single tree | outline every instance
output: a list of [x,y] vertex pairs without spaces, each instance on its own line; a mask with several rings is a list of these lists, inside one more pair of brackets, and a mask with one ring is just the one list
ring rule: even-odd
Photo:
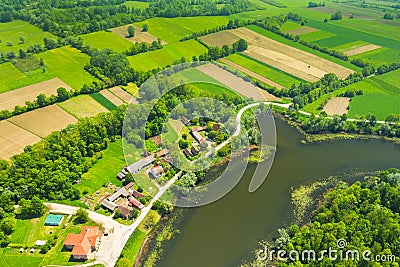
[[76,216],[74,220],[75,223],[77,224],[81,224],[86,223],[89,219],[88,214],[84,209],[80,208],[81,209],[78,209],[75,215]]
[[148,30],[148,25],[146,24],[144,24],[142,28],[142,32],[147,32]]
[[127,29],[128,33],[128,37],[130,38],[134,37],[135,33],[135,28],[131,25],[129,25]]

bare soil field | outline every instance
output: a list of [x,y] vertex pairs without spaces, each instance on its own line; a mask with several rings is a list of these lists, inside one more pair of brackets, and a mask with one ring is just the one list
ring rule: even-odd
[[231,32],[229,31],[223,31],[215,33],[214,33],[203,36],[199,38],[201,40],[207,44],[207,45],[215,47],[215,46],[222,47],[223,45],[227,45],[231,46],[234,42],[238,41],[240,38]]
[[206,64],[198,67],[199,70],[211,77],[220,82],[226,86],[230,89],[246,97],[252,98],[256,101],[273,100],[280,100],[280,99],[272,95],[261,89],[249,82],[244,81],[242,78],[238,77],[214,64]]
[[29,145],[33,145],[41,140],[41,138],[21,128],[6,120],[2,120],[4,121],[0,121],[0,127],[1,131],[0,136],[0,159],[8,160],[13,156],[22,153],[25,147]]
[[[326,73],[334,73],[341,78],[345,78],[354,71],[325,59],[312,54],[268,38],[249,29],[245,28],[239,28],[232,31],[233,33],[246,40],[250,44],[248,50],[250,55],[252,54],[260,56],[269,60],[266,63],[274,67],[279,68],[288,73],[310,81],[315,81],[315,78],[306,79],[293,73],[293,68],[300,72],[304,73],[306,77],[309,76],[320,78]],[[295,66],[298,62],[299,66]],[[305,70],[304,66],[308,66]]]
[[336,115],[340,115],[347,114],[348,112],[348,107],[350,102],[350,98],[344,97],[332,97],[325,106],[323,110],[324,111],[330,116]]
[[111,88],[108,90],[113,93],[115,95],[122,100],[127,103],[137,103],[135,98],[127,92],[118,86]]
[[287,33],[295,35],[299,35],[312,32],[318,31],[319,29],[314,28],[307,26],[303,26],[303,27],[296,29],[290,30],[285,33]]
[[69,124],[73,124],[77,122],[77,119],[65,111],[60,107],[55,104],[42,108],[41,108],[10,118],[9,121],[22,128],[40,137],[44,137],[55,131],[60,130],[66,128]]
[[118,106],[119,106],[125,103],[125,102],[109,91],[105,89],[106,90],[101,90],[100,93],[102,95],[115,105]]
[[352,56],[367,52],[381,48],[381,46],[373,44],[370,44],[366,45],[352,49],[345,51],[344,50],[344,54],[348,56]]
[[220,61],[244,73],[257,79],[258,80],[263,82],[278,89],[280,89],[284,88],[283,86],[258,74],[239,65],[224,58],[221,58]]
[[47,96],[54,94],[56,94],[59,87],[63,87],[69,90],[72,88],[58,78],[54,78],[46,81],[27,86],[17,89],[0,94],[0,110],[14,110],[14,107],[18,105],[21,106],[25,106],[25,101],[34,101],[39,94],[44,94]]
[[[135,29],[135,34],[133,38],[128,38],[128,33],[127,29],[129,25],[125,25],[123,26],[111,29],[112,32],[128,40],[133,43],[140,42],[152,43],[154,41],[158,41],[157,37],[147,32],[142,32],[142,29],[137,26],[133,25]],[[168,43],[164,41],[161,41],[162,46]]]

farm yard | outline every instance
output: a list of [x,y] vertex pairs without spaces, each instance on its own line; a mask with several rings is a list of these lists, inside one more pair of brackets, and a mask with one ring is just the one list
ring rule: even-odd
[[7,92],[0,94],[0,110],[13,110],[15,106],[19,105],[20,106],[24,106],[26,101],[34,101],[39,94],[45,94],[46,96],[55,95],[57,94],[57,89],[61,87],[65,88],[68,90],[72,89],[70,87],[58,78],[53,79],[24,87]]
[[126,39],[118,35],[113,32],[100,31],[100,32],[91,33],[89,34],[79,36],[90,46],[98,49],[102,49],[109,48],[116,52],[122,52],[128,50],[132,45],[132,43]]
[[14,155],[22,153],[25,147],[29,145],[33,145],[41,140],[41,138],[30,132],[6,120],[2,120],[4,121],[0,121],[0,127],[1,131],[0,138],[0,159],[4,159],[8,160]]
[[23,114],[12,117],[8,120],[14,124],[40,137],[44,137],[50,134],[55,131],[61,130],[65,128],[70,124],[73,124],[77,122],[77,119],[59,107],[59,106],[55,104],[46,107],[30,111]]
[[43,53],[33,55],[38,59],[42,58],[45,64],[49,69],[53,73],[60,79],[76,90],[80,90],[83,85],[86,84],[90,85],[94,82],[98,82],[99,81],[84,70],[84,66],[89,62],[89,57],[78,50],[74,48],[68,47],[62,47],[56,49],[50,50]]
[[[33,44],[43,44],[43,38],[52,38],[56,39],[55,36],[36,27],[24,21],[17,20],[12,22],[4,23],[0,23],[0,51],[5,53],[10,51],[17,52],[21,49],[27,50],[25,49]],[[19,38],[23,36],[23,41]]]

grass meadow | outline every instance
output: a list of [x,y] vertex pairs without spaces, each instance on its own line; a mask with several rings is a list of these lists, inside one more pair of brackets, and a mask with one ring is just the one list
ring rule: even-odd
[[80,90],[84,84],[90,84],[95,81],[99,81],[84,70],[84,66],[89,62],[89,56],[82,53],[78,50],[74,48],[70,47],[63,47],[51,50],[38,54],[34,55],[37,59],[42,58],[45,64],[54,75],[72,87],[73,89]]
[[16,89],[33,84],[54,78],[56,77],[48,68],[44,72],[43,69],[38,69],[26,72],[22,72],[18,69],[12,64],[8,62],[0,64],[0,93],[2,93]]
[[183,56],[187,61],[191,61],[193,56],[198,56],[206,52],[208,50],[202,45],[194,40],[188,40],[190,41],[171,43],[165,45],[162,49],[148,52],[128,57],[128,61],[129,60],[133,68],[137,70],[144,71],[164,67],[168,65],[172,65],[175,60],[180,60]]
[[122,52],[127,50],[134,45],[131,42],[124,38],[112,32],[100,31],[98,32],[97,32],[79,36],[90,46],[98,49],[102,49],[109,48],[116,52]]
[[108,112],[108,109],[89,95],[81,95],[74,97],[67,100],[58,104],[59,106],[70,114],[77,118],[91,117],[96,115],[99,113],[104,112]]
[[321,98],[314,102],[305,106],[303,110],[314,113],[320,113],[319,107],[330,97],[338,96],[348,90],[363,90],[363,95],[353,97],[350,103],[348,116],[351,118],[355,118],[362,115],[366,115],[369,113],[374,114],[379,120],[383,120],[391,113],[400,114],[400,71],[398,70],[389,73],[372,77],[340,89],[332,93],[322,96]]
[[397,50],[384,47],[378,49],[367,52],[353,56],[350,58],[353,59],[358,58],[373,65],[378,66],[396,61],[400,61],[400,46],[398,50]]
[[88,172],[82,175],[81,183],[74,186],[82,192],[87,192],[89,196],[94,193],[98,190],[105,184],[109,182],[113,183],[115,185],[120,186],[121,182],[116,178],[117,173],[121,171],[121,170],[126,164],[124,157],[121,140],[117,140],[117,141],[110,143],[105,151],[103,151],[103,156],[90,168]]
[[[44,32],[40,29],[26,22],[17,20],[12,22],[4,23],[0,23],[0,52],[6,52],[13,51],[17,53],[21,49],[26,50],[30,45],[35,44],[43,44],[43,40],[46,36],[46,38],[57,38],[48,32]],[[24,43],[21,42],[20,37],[24,37]],[[8,45],[9,41],[13,45],[11,46]]]
[[300,36],[301,39],[307,41],[307,42],[311,42],[320,40],[333,37],[337,35],[335,34],[330,32],[320,30],[316,31],[302,34]]
[[229,20],[227,17],[218,16],[214,16],[204,17],[201,16],[197,17],[190,17],[168,18],[154,18],[141,22],[136,23],[134,24],[142,28],[144,24],[148,24],[148,32],[162,39],[169,43],[178,42],[182,38],[192,33],[216,27],[222,25],[226,25]]
[[149,2],[135,1],[126,1],[122,4],[130,8],[141,9],[145,9],[149,6]]

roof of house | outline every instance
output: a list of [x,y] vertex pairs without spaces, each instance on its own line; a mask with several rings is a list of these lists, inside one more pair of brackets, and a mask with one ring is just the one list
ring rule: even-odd
[[164,149],[156,153],[156,156],[161,157],[162,157],[169,153],[169,150],[168,149]]
[[127,190],[128,190],[134,186],[134,182],[131,182],[129,183],[123,187]]
[[118,208],[121,213],[121,215],[122,215],[127,218],[132,210],[132,208],[128,206],[124,205],[119,206]]
[[109,201],[110,200],[105,199],[101,202],[101,206],[102,205],[109,209],[113,211],[114,210],[118,207],[118,205],[114,203]]
[[107,198],[111,202],[113,202],[122,195],[122,196],[126,197],[130,194],[129,193],[125,188],[126,187],[123,187],[121,188],[114,193],[114,194]]
[[145,196],[145,195],[135,190],[133,190],[132,195],[135,197],[140,198],[144,198]]
[[153,167],[152,167],[150,171],[153,175],[155,175],[162,174],[163,172],[163,170],[162,166],[158,165]]
[[129,201],[131,204],[139,209],[143,209],[144,207],[144,205],[139,201],[135,198],[134,197],[130,197],[129,200]]
[[137,172],[139,170],[150,164],[155,161],[155,156],[153,155],[151,155],[144,158],[134,163],[127,167],[130,172],[133,173]]
[[191,129],[192,133],[194,131],[199,131],[197,132],[202,131],[203,131],[208,128],[206,127],[208,126],[193,126]]
[[95,247],[97,240],[102,237],[103,232],[96,226],[84,226],[80,234],[68,234],[64,242],[64,245],[73,246],[73,249],[71,253],[72,255],[76,255],[80,256],[83,255],[87,255],[90,251],[91,247]]
[[188,156],[192,156],[192,154],[188,148],[185,148],[183,151],[183,153],[186,155],[184,156],[190,157]]
[[201,143],[205,141],[203,137],[201,136],[199,132],[195,131],[192,131],[192,134],[194,138],[195,138],[197,142]]
[[190,122],[185,116],[181,116],[181,119],[182,123],[186,124],[184,125],[189,125],[190,123]]

